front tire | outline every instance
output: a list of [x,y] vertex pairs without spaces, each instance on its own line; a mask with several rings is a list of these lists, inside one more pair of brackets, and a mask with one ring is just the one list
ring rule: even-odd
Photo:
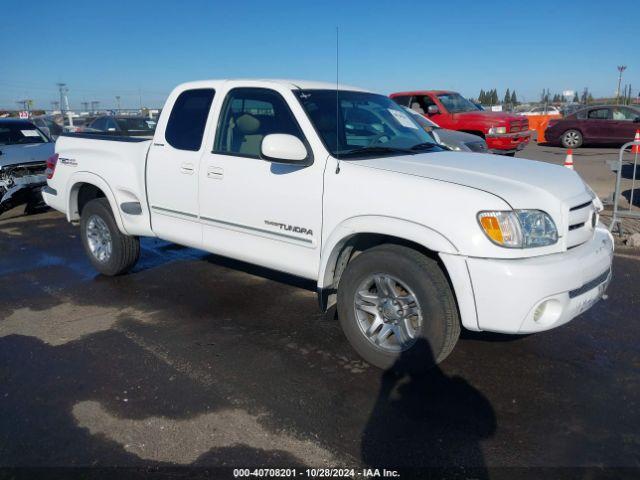
[[88,202],[82,211],[80,226],[82,242],[86,253],[94,268],[101,273],[108,276],[114,276],[122,274],[130,270],[136,263],[140,255],[140,246],[138,238],[122,234],[117,225],[109,204],[106,198],[98,198]]
[[561,143],[564,148],[571,149],[576,149],[582,146],[583,142],[583,137],[581,133],[577,130],[571,130],[566,131],[562,134],[561,139]]
[[347,338],[355,350],[368,362],[380,368],[388,369],[402,363],[404,367],[417,371],[423,371],[444,360],[452,352],[460,333],[460,322],[454,295],[442,270],[436,261],[408,247],[388,244],[372,248],[361,253],[350,262],[340,280],[338,291],[338,308],[339,320]]

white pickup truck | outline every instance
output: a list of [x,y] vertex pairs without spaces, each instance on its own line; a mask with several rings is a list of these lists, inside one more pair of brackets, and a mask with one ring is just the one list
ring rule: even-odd
[[[432,143],[432,138],[403,109],[387,97],[351,87],[304,81],[266,80],[212,80],[182,84],[169,95],[152,140],[70,133],[57,139],[56,154],[48,162],[48,185],[43,193],[46,203],[80,224],[82,243],[95,269],[106,275],[121,275],[139,259],[141,235],[159,238],[314,280],[323,310],[337,302],[338,317],[347,338],[360,355],[374,365],[387,369],[402,355],[411,355],[424,364],[444,359],[454,347],[462,327],[476,331],[528,333],[551,329],[571,320],[599,300],[610,280],[614,244],[608,231],[598,222],[599,200],[575,172],[550,164],[500,156],[452,152]],[[425,339],[432,352],[418,352],[417,340]]]

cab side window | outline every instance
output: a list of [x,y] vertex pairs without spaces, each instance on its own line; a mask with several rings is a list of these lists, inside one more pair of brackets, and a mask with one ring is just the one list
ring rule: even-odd
[[394,101],[398,104],[407,107],[410,105],[411,96],[395,96],[391,99]]
[[607,120],[611,119],[611,113],[610,109],[606,108],[602,108],[600,109],[596,109],[589,111],[588,116],[589,119],[602,120]]
[[297,137],[304,142],[303,134],[287,104],[280,94],[272,90],[261,88],[237,88],[230,91],[223,106],[217,130],[213,153],[259,158],[261,153],[261,146],[263,138],[270,134],[289,134]]
[[200,149],[205,128],[209,112],[215,93],[214,89],[195,89],[184,91],[179,95],[174,104],[166,127],[165,136],[166,141],[173,147],[180,150],[197,151]]

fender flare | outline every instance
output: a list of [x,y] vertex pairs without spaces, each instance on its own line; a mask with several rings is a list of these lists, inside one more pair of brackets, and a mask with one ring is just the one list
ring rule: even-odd
[[69,192],[67,202],[67,221],[77,221],[79,218],[77,211],[77,194],[78,188],[75,187],[79,184],[84,183],[90,184],[100,189],[105,195],[110,205],[114,218],[119,229],[123,234],[128,235],[123,223],[117,204],[115,196],[108,184],[103,178],[96,174],[90,172],[83,171],[79,172],[75,172],[69,179],[67,183],[67,191]]
[[439,253],[459,254],[458,250],[454,243],[438,231],[418,223],[387,216],[371,215],[363,215],[348,218],[335,227],[324,243],[322,250],[318,278],[318,289],[331,287],[335,266],[340,252],[349,239],[358,234],[368,233],[392,236],[416,243],[432,251]]

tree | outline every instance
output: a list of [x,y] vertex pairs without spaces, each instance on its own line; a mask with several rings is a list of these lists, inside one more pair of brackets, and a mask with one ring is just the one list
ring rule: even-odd
[[594,99],[591,93],[588,93],[587,99],[587,103],[591,103],[595,100]]
[[511,101],[511,96],[509,88],[508,87],[504,95],[503,104],[508,105]]
[[517,95],[516,97],[516,92],[514,89],[511,94],[511,103],[514,107],[515,106],[518,104]]
[[497,89],[493,89],[491,95],[491,105],[497,105],[499,101],[498,96]]
[[575,94],[574,93],[573,103],[579,103],[580,101],[580,99],[578,95],[577,90]]

